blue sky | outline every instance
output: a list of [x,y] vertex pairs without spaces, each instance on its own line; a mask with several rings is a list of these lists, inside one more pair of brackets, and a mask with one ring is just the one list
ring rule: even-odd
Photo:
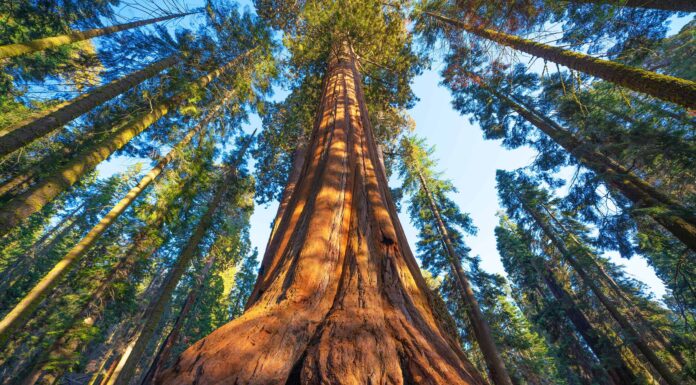
[[[487,271],[505,274],[496,247],[493,231],[498,222],[496,213],[501,210],[495,187],[495,173],[497,169],[511,170],[530,165],[536,153],[528,148],[506,150],[496,141],[483,140],[481,129],[469,123],[468,117],[459,115],[451,106],[451,97],[448,90],[439,84],[441,65],[435,64],[432,69],[426,71],[413,81],[413,90],[420,100],[410,112],[416,123],[416,134],[426,138],[435,148],[434,156],[439,162],[439,167],[459,190],[452,197],[462,210],[469,213],[478,229],[478,234],[467,237],[467,244],[472,250],[472,255],[480,255],[483,267]],[[628,261],[615,254],[608,254],[612,261],[625,267],[628,274],[647,284],[659,299],[665,292],[664,286],[643,258],[637,256]],[[258,248],[260,255],[264,252],[270,231],[270,226],[277,209],[277,202],[264,206],[257,206],[251,220],[251,239],[253,246]],[[122,157],[117,157],[99,166],[101,176],[105,177],[127,165],[134,164],[141,160]],[[405,213],[400,213],[407,235],[412,248],[417,240],[417,234]],[[247,132],[261,128],[260,119],[254,114],[243,128]],[[177,23],[171,23],[171,27],[188,27],[198,16],[191,16]],[[687,22],[688,17],[673,21],[671,33],[675,33]],[[199,6],[200,1],[186,2],[189,9]],[[287,93],[278,89],[275,99],[281,98]],[[250,4],[247,0],[241,4]]]

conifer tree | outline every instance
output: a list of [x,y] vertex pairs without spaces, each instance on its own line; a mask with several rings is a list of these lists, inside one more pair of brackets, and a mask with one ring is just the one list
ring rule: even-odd
[[[678,384],[696,379],[694,357],[696,313],[694,126],[693,23],[683,17],[694,7],[684,1],[544,0],[321,1],[255,0],[251,11],[229,0],[206,0],[200,9],[189,10],[186,1],[136,2],[113,0],[14,1],[0,4],[0,266],[0,384],[208,384],[225,382],[251,384],[420,384],[593,385]],[[538,154],[522,171],[498,171],[500,204],[507,210],[494,234],[507,277],[484,270],[493,254],[473,256],[464,239],[477,233],[446,175],[439,174],[424,141],[410,134],[416,127],[408,111],[418,101],[411,85],[421,70],[444,63],[443,84],[452,91],[454,107],[505,148],[529,147]],[[668,289],[659,303],[646,286],[614,262],[615,251],[625,258],[644,257]],[[253,204],[279,203],[260,265],[251,242]],[[402,201],[418,233],[414,256],[398,217]],[[263,129],[251,146],[243,124],[256,125],[258,115]],[[254,162],[233,161],[248,147]],[[405,183],[401,188],[390,188],[397,172]],[[676,20],[684,25],[677,34],[671,27]]]
[[[579,139],[568,129],[563,127],[522,101],[516,100],[514,95],[506,95],[486,84],[483,77],[457,66],[448,68],[445,77],[458,98],[455,103],[463,111],[474,110],[471,105],[467,106],[464,101],[470,97],[462,95],[467,90],[478,89],[483,92],[472,98],[475,100],[492,96],[498,99],[505,106],[494,113],[503,120],[507,111],[514,112],[530,123],[571,154],[582,164],[601,176],[611,188],[620,192],[639,208],[643,209],[690,248],[696,248],[696,220],[684,204],[663,193],[614,159],[594,149],[588,144]],[[511,146],[516,147],[526,142],[530,135],[528,126],[520,125],[523,130],[518,131],[508,123],[504,125],[494,125],[484,122],[483,128],[490,130],[487,134],[490,138],[508,138]],[[529,82],[520,75],[517,79]],[[460,57],[461,52],[457,52],[453,55]],[[484,105],[489,102],[477,101]]]
[[176,263],[168,274],[161,292],[151,303],[143,319],[144,329],[138,336],[130,352],[121,363],[122,367],[118,375],[111,378],[108,383],[119,384],[127,384],[134,375],[136,366],[141,357],[146,345],[155,333],[160,320],[167,305],[171,299],[171,295],[181,277],[194,257],[197,249],[211,224],[218,209],[228,189],[237,177],[237,170],[246,150],[246,146],[241,148],[237,159],[222,172],[223,177],[219,180],[212,197],[204,213],[191,236],[181,251]]
[[0,59],[8,58],[46,49],[58,47],[62,45],[74,43],[92,38],[143,26],[146,25],[189,15],[190,13],[167,15],[155,18],[102,28],[85,31],[75,32],[65,35],[56,36],[39,39],[28,42],[0,46]]
[[5,128],[0,134],[0,156],[6,155],[14,151],[64,125],[73,119],[87,112],[96,106],[116,96],[143,81],[156,75],[176,63],[178,59],[175,55],[156,62],[139,71],[135,72],[101,87],[64,104],[59,105],[46,111],[40,115],[18,123],[13,126]]
[[438,11],[432,11],[427,8],[421,11],[421,17],[429,17],[438,21],[481,37],[526,53],[608,81],[620,86],[692,109],[696,107],[696,83],[690,80],[665,75],[630,66],[617,62],[592,57],[588,55],[541,43],[492,29],[464,22],[448,16]]
[[[543,191],[534,188],[523,177],[515,178],[511,173],[499,172],[497,176],[499,187],[500,195],[511,215],[527,216],[535,228],[540,229],[543,234],[552,244],[579,277],[584,285],[586,285],[623,331],[624,338],[635,346],[666,383],[676,384],[681,382],[675,373],[675,369],[670,367],[664,360],[655,353],[655,347],[648,343],[647,336],[639,332],[631,319],[627,316],[626,311],[617,305],[616,301],[606,294],[600,282],[607,283],[599,270],[601,280],[597,282],[596,271],[592,275],[584,264],[576,254],[577,248],[573,253],[568,247],[564,241],[553,228],[548,218],[540,210],[549,200],[548,195]],[[683,373],[682,367],[678,367],[678,371]],[[594,262],[595,267],[600,266]]]
[[[489,326],[484,318],[479,305],[475,297],[473,288],[462,266],[462,260],[463,256],[457,253],[449,230],[446,226],[435,196],[442,202],[444,192],[453,188],[446,183],[437,179],[431,168],[433,162],[428,158],[430,154],[422,142],[414,138],[405,138],[400,142],[403,153],[403,165],[401,173],[405,180],[404,185],[407,190],[414,191],[414,200],[418,197],[419,202],[414,204],[413,211],[422,210],[426,207],[430,212],[431,226],[437,229],[436,233],[441,241],[445,246],[446,255],[445,259],[449,265],[449,271],[455,276],[458,287],[459,298],[464,302],[467,315],[472,326],[477,343],[482,352],[492,380],[496,384],[512,384],[511,380],[494,340]],[[455,219],[461,219],[456,224],[470,230],[472,225],[468,222],[468,218],[460,214]]]
[[[541,364],[551,358],[544,355],[544,345],[525,324],[524,318],[503,289],[505,285],[505,278],[484,272],[479,265],[480,259],[469,257],[469,251],[463,241],[462,231],[473,234],[474,229],[469,217],[461,212],[457,206],[446,194],[455,190],[452,185],[433,170],[432,149],[427,149],[423,140],[413,137],[403,138],[399,148],[403,151],[400,174],[404,179],[404,191],[410,194],[409,212],[412,220],[419,230],[419,258],[424,267],[435,276],[445,271],[451,271],[439,287],[468,345],[478,345],[476,334],[469,331],[473,328],[468,314],[470,306],[455,279],[451,260],[442,238],[437,218],[431,208],[431,200],[436,203],[438,216],[443,224],[450,244],[461,264],[460,269],[468,278],[483,321],[489,326],[490,334],[508,368],[513,382],[541,383],[552,381],[555,375],[553,365]],[[427,191],[421,187],[424,181],[429,186]]]
[[124,146],[131,140],[184,101],[193,92],[200,92],[212,81],[223,73],[239,65],[239,60],[247,57],[250,52],[249,50],[218,68],[199,78],[191,84],[190,91],[182,91],[169,99],[153,107],[152,111],[134,119],[122,123],[116,128],[111,136],[102,142],[93,145],[76,154],[75,159],[47,177],[27,191],[4,205],[0,211],[0,234],[5,233],[12,227],[17,225],[25,218],[39,210],[64,190],[76,182],[88,171],[92,169],[114,152]]
[[128,192],[122,200],[118,202],[82,240],[76,244],[54,268],[27,295],[0,323],[0,341],[6,339],[14,326],[22,322],[41,301],[44,297],[70,269],[73,265],[79,261],[100,236],[138,197],[161,173],[168,164],[191,140],[200,130],[208,124],[222,106],[221,104],[211,110],[209,115],[187,133],[185,137],[144,176],[137,185]]
[[531,252],[528,239],[524,238],[514,226],[505,223],[505,227],[496,227],[496,234],[499,250],[507,271],[511,276],[516,285],[526,291],[538,290],[541,301],[548,302],[547,292],[553,299],[552,306],[559,306],[564,313],[566,318],[600,361],[604,371],[601,378],[617,385],[635,383],[637,379],[629,364],[621,354],[594,325],[590,323],[586,316],[578,307],[569,292],[559,283],[550,266],[545,265],[543,259]]
[[[238,277],[238,266],[247,263],[246,259],[253,258],[243,256],[249,252],[248,241],[248,232],[249,218],[252,208],[249,204],[253,193],[250,189],[253,185],[247,180],[242,179],[240,174],[239,180],[232,186],[225,203],[220,207],[218,217],[214,224],[214,242],[210,248],[201,268],[197,274],[173,323],[171,329],[161,343],[154,358],[140,383],[150,384],[159,374],[169,360],[180,337],[190,338],[195,336],[193,329],[204,335],[216,328],[195,325],[199,323],[205,325],[210,313],[210,322],[220,326],[239,314],[229,314],[227,298],[219,298],[211,304],[204,303],[206,292],[215,287],[213,273],[214,267],[219,270],[221,266],[231,265],[233,276],[223,278],[223,291],[222,296],[233,294],[225,287],[231,284],[235,286],[244,285],[244,277]],[[221,304],[222,316],[215,322],[215,307],[217,303]],[[245,289],[241,286],[238,290],[242,294]],[[250,288],[245,291],[250,294]]]

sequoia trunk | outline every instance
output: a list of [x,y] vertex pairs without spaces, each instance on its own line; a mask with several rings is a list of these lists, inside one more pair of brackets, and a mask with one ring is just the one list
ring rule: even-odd
[[354,56],[345,43],[334,50],[330,59],[318,118],[307,149],[306,161],[276,233],[268,246],[255,291],[244,314],[187,349],[173,367],[158,378],[158,382],[169,385],[226,383],[253,384],[479,384],[485,383],[435,316],[429,291],[406,241],[390,196],[384,171],[379,163]]

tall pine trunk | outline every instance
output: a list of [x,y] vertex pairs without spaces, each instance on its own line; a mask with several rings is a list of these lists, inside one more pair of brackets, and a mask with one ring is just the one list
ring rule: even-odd
[[214,118],[217,112],[222,106],[224,102],[213,109],[208,116],[188,132],[186,136],[143,177],[91,230],[74,246],[8,314],[0,322],[0,342],[5,341],[13,330],[23,322],[72,268],[77,265],[101,236],[162,172],[167,165],[176,157],[201,129],[207,125],[210,120]]
[[558,301],[567,317],[595,355],[600,359],[602,365],[615,385],[631,385],[637,383],[637,378],[628,365],[622,356],[620,351],[607,341],[605,341],[601,338],[599,330],[595,329],[582,311],[577,306],[571,295],[559,284],[548,266],[535,266],[534,267],[543,279],[554,298]]
[[[142,331],[132,344],[132,348],[119,373],[108,381],[108,385],[127,385],[134,377],[139,362],[148,344],[158,329],[161,320],[170,302],[176,287],[196,255],[201,241],[213,223],[217,210],[223,203],[223,198],[236,177],[236,171],[237,163],[226,170],[226,174],[218,183],[215,189],[214,194],[191,236],[181,251],[176,263],[169,272],[162,290],[158,297],[151,302],[142,321],[144,326]],[[241,150],[239,160],[243,157],[246,146]]]
[[171,330],[165,339],[154,358],[149,369],[141,382],[142,385],[150,384],[162,370],[164,365],[168,360],[171,355],[171,351],[177,342],[183,326],[189,314],[193,309],[199,294],[204,288],[203,285],[209,274],[211,269],[215,263],[215,255],[211,254],[208,258],[203,269],[199,274],[195,282],[193,287],[188,294],[180,311],[173,325]]
[[[28,375],[21,377],[25,380],[18,382],[24,385],[33,385],[39,383],[54,383],[60,378],[67,368],[65,362],[69,362],[72,354],[80,351],[81,339],[73,334],[78,333],[82,327],[81,323],[95,324],[101,317],[107,300],[108,291],[111,287],[111,281],[119,275],[128,273],[135,265],[136,261],[130,258],[123,258],[115,267],[109,275],[107,275],[97,289],[91,294],[91,298],[83,305],[81,310],[75,314],[68,324],[69,328],[62,332],[52,345],[42,352],[35,362]],[[59,362],[54,364],[53,360]]]
[[334,47],[329,61],[321,103],[302,171],[275,235],[269,244],[257,287],[245,313],[187,349],[172,368],[162,373],[157,382],[170,385],[227,383],[252,384],[376,384],[399,383],[422,384],[485,384],[482,379],[434,314],[432,297],[409,248],[389,192],[385,173],[378,160],[376,144],[368,118],[363,91],[354,55],[346,43]]
[[[170,99],[152,107],[151,111],[122,125],[108,138],[99,143],[89,146],[76,155],[74,159],[23,193],[2,206],[0,210],[0,235],[4,234],[30,215],[38,211],[62,192],[74,184],[86,173],[90,171],[114,152],[124,146],[131,140],[183,102],[190,93],[185,90]],[[197,79],[191,86],[195,90],[205,88],[209,83],[222,74],[238,65],[240,60],[248,56],[253,49],[237,57],[221,67]]]
[[462,267],[460,258],[454,248],[448,231],[443,221],[436,203],[420,170],[416,170],[423,191],[427,197],[431,212],[436,220],[438,231],[447,251],[450,267],[455,276],[460,295],[465,304],[465,308],[473,329],[476,340],[489,370],[491,379],[495,385],[512,385],[512,382],[493,338],[488,324],[483,317],[481,310],[470,283]]
[[436,13],[425,11],[423,13],[436,19],[464,30],[478,36],[535,56],[602,79],[623,87],[692,109],[696,109],[696,82],[653,72],[612,61],[595,58],[591,56],[536,42],[516,36],[489,29],[467,24],[461,21]]
[[17,257],[7,269],[3,270],[0,276],[0,298],[7,299],[7,291],[28,271],[38,262],[46,262],[41,261],[56,245],[64,236],[72,231],[79,223],[77,216],[78,212],[84,207],[84,203],[82,203],[68,214],[64,215],[56,225],[50,229],[38,240],[34,244],[26,253]]
[[564,242],[560,239],[538,211],[521,198],[520,200],[525,210],[531,215],[535,222],[554,246],[561,254],[599,301],[621,328],[625,334],[627,342],[633,344],[668,385],[677,385],[681,383],[667,365],[658,357],[653,349],[649,345],[628,319],[610,299],[606,295],[593,278],[586,272],[584,267],[567,248]]
[[26,121],[21,122],[14,126],[6,129],[4,134],[0,138],[0,156],[3,156],[21,148],[61,127],[76,118],[105,102],[136,86],[142,82],[156,75],[165,69],[175,64],[178,59],[175,55],[154,63],[141,70],[137,71],[98,88],[73,100],[45,113]]
[[0,59],[12,57],[56,47],[81,41],[130,29],[136,28],[158,22],[186,16],[193,13],[180,13],[128,23],[107,27],[75,32],[68,34],[34,40],[29,42],[12,44],[0,46]]
[[619,6],[662,10],[678,12],[696,12],[696,3],[692,0],[568,0],[571,2],[576,3],[609,4]]
[[139,260],[148,260],[158,249],[148,243],[149,230],[161,231],[164,224],[164,216],[160,215],[153,223],[143,228],[137,235],[124,255],[111,269],[110,273],[102,279],[98,287],[90,293],[90,297],[82,306],[81,310],[74,315],[71,321],[67,324],[67,328],[60,333],[50,347],[44,350],[34,362],[28,375],[23,375],[23,385],[32,385],[38,383],[52,383],[59,379],[69,367],[70,355],[80,351],[82,341],[76,336],[82,327],[79,323],[89,320],[94,324],[100,319],[107,304],[107,297],[115,279],[121,276],[129,276],[137,265]]
[[34,170],[24,173],[18,174],[14,176],[8,180],[4,181],[0,187],[0,198],[3,200],[10,200],[7,198],[12,198],[25,189],[33,182],[37,174]]
[[[143,331],[145,327],[144,320],[148,314],[147,310],[152,302],[147,299],[159,297],[165,285],[168,274],[162,272],[154,277],[148,288],[140,298],[141,304],[138,308],[138,312],[130,319],[124,320],[121,325],[121,328],[113,340],[112,345],[106,355],[104,356],[106,361],[94,374],[90,382],[95,384],[98,380],[100,385],[105,385],[113,381],[114,378],[118,377],[128,359],[139,336]],[[101,370],[111,358],[112,360],[106,372],[101,376]]]
[[638,208],[647,210],[650,216],[678,239],[690,248],[696,251],[696,219],[690,210],[671,198],[667,196],[611,158],[594,150],[591,146],[584,144],[570,132],[531,108],[522,104],[484,84],[476,74],[468,72],[470,76],[479,86],[498,98],[508,105],[516,112],[552,139],[572,155],[584,166],[590,169],[605,181],[609,187],[619,192],[627,198]]
[[660,348],[664,349],[669,353],[673,363],[678,371],[682,371],[682,367],[686,365],[686,361],[681,352],[670,343],[662,332],[653,325],[642,313],[640,308],[630,296],[607,272],[601,264],[597,261],[595,256],[587,250],[577,237],[563,225],[547,207],[543,205],[542,206],[549,217],[563,232],[568,237],[572,240],[576,247],[586,256],[585,260],[595,267],[601,279],[599,281],[603,286],[607,286],[610,290],[619,300],[624,305],[623,308],[632,316],[637,320],[641,327],[646,329]]

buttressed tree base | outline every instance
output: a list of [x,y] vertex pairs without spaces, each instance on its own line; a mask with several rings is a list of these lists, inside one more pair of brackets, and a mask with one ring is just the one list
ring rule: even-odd
[[479,373],[465,357],[454,337],[448,333],[435,315],[432,295],[409,248],[388,189],[386,174],[380,161],[369,121],[354,54],[348,44],[336,45],[329,61],[320,108],[301,171],[291,192],[288,204],[279,212],[275,231],[269,241],[256,285],[244,314],[191,346],[155,382],[162,384],[486,384]]

